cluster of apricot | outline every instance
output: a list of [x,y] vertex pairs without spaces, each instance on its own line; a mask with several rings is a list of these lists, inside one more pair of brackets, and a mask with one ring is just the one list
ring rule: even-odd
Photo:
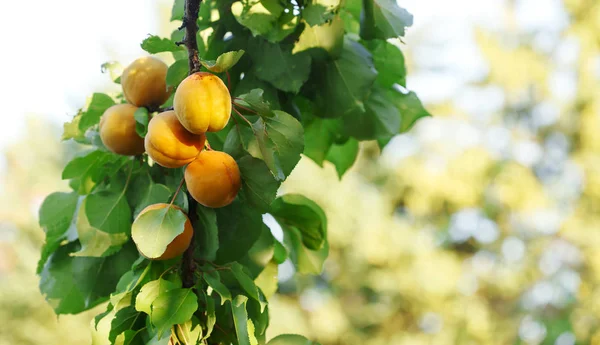
[[[231,114],[232,104],[229,91],[220,78],[208,72],[197,72],[184,79],[175,91],[174,100],[174,110],[161,112],[151,118],[145,138],[140,137],[136,131],[136,121],[133,115],[139,107],[157,108],[167,100],[171,92],[167,87],[165,79],[168,67],[164,62],[152,57],[144,57],[136,60],[124,69],[121,79],[124,96],[128,103],[115,105],[106,110],[100,121],[100,136],[104,145],[112,152],[123,155],[139,155],[145,152],[155,163],[167,168],[179,168],[186,165],[184,177],[188,191],[197,202],[205,206],[215,208],[226,206],[234,200],[241,186],[240,174],[238,166],[234,159],[224,152],[205,150],[206,138],[205,133],[219,131],[226,126]],[[176,237],[159,260],[169,259],[182,254],[189,245],[193,230],[188,218],[183,233]],[[169,207],[169,204],[154,204],[144,209],[137,218],[149,211]]]

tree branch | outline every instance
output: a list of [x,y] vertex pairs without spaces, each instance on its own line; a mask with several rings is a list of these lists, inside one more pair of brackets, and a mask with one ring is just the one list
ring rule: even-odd
[[182,27],[180,27],[185,29],[185,36],[183,41],[188,51],[188,58],[190,74],[200,71],[200,64],[197,41],[197,35],[198,27],[197,22],[201,0],[186,0],[185,5],[185,9]]
[[[188,51],[189,74],[192,74],[199,71],[201,66],[199,56],[197,42],[197,35],[198,27],[197,22],[201,0],[186,0],[184,16],[182,25],[180,29],[185,29],[185,35],[183,41]],[[198,225],[196,211],[197,203],[189,193],[187,194],[189,207],[188,215],[194,230],[190,245],[183,255],[181,270],[182,284],[184,288],[192,288],[195,284],[195,278],[196,264],[194,260],[195,240],[195,231]]]

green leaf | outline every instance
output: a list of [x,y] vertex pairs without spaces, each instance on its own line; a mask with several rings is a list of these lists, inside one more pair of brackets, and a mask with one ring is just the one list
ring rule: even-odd
[[387,91],[377,86],[375,86],[365,104],[366,112],[354,112],[344,116],[344,133],[352,136],[360,140],[370,140],[382,137],[388,137],[398,133],[400,128],[401,120],[399,111],[392,101]]
[[300,159],[300,155],[304,149],[304,134],[302,124],[289,114],[282,111],[274,110],[275,116],[267,118],[260,118],[253,124],[253,128],[263,159],[277,180],[283,181],[289,175]]
[[278,109],[281,107],[279,99],[279,92],[273,85],[258,78],[252,70],[246,72],[243,79],[239,81],[235,88],[233,95],[239,96],[250,92],[254,89],[261,89],[264,91],[263,96],[264,100],[269,103],[272,109]]
[[145,317],[141,314],[137,312],[133,306],[129,306],[119,310],[115,315],[111,323],[111,329],[109,335],[109,341],[114,342],[118,335],[128,330],[135,330],[140,328],[144,326],[145,321]]
[[115,104],[114,100],[109,96],[105,94],[101,93],[94,93],[91,100],[89,105],[86,111],[82,113],[82,117],[79,121],[79,130],[84,131],[90,127],[98,124],[102,115],[107,109]]
[[142,138],[146,136],[149,119],[149,114],[147,109],[143,107],[141,107],[136,110],[134,114],[134,118],[136,122],[136,133]]
[[141,48],[150,54],[154,54],[162,52],[173,52],[178,51],[184,49],[184,48],[177,46],[174,42],[167,38],[163,38],[153,35],[149,35],[141,44]]
[[297,93],[308,79],[310,74],[311,60],[310,55],[304,53],[292,54],[293,45],[289,44],[274,44],[262,39],[257,39],[251,43],[249,52],[254,63],[254,72],[257,77],[270,83],[279,89],[288,92]]
[[298,16],[294,15],[293,11],[286,12],[282,13],[267,34],[263,36],[270,42],[276,43],[281,41],[291,34],[296,30],[298,23]]
[[184,13],[185,4],[185,0],[175,0],[172,7],[171,16],[170,21],[181,20],[183,19]]
[[206,307],[205,311],[206,315],[206,323],[205,321],[206,330],[203,339],[207,339],[211,335],[213,330],[216,323],[215,303],[214,299],[210,296],[203,294],[204,298],[205,296]]
[[[253,89],[249,92],[238,96],[234,103],[255,111],[258,115],[268,117],[274,116],[270,103],[264,100],[263,97],[264,91],[261,89]],[[244,113],[243,108],[240,112]]]
[[232,297],[231,293],[227,287],[222,283],[219,273],[215,270],[212,271],[204,272],[202,276],[206,282],[214,291],[218,293],[221,298],[221,306],[227,301],[231,301]]
[[187,59],[180,59],[182,60],[177,60],[168,68],[166,78],[166,82],[167,86],[177,86],[188,76],[189,72],[189,65]]
[[219,229],[219,247],[217,254],[216,262],[220,264],[236,261],[245,255],[260,235],[262,224],[262,217],[261,213],[236,199],[232,204],[215,210],[217,217],[217,222]]
[[145,190],[145,193],[142,199],[136,204],[134,212],[134,218],[145,208],[150,205],[158,203],[164,203],[168,202],[171,195],[173,194],[170,189],[166,186],[162,184],[150,183]]
[[127,157],[116,155],[109,152],[95,150],[88,152],[81,156],[75,158],[68,163],[63,171],[62,176],[63,179],[74,179],[74,188],[81,194],[88,194],[95,185],[104,179],[117,173],[124,164],[129,161]]
[[86,199],[86,203],[85,212],[91,226],[101,231],[111,234],[123,233],[130,234],[132,212],[125,197],[125,192],[119,193],[109,191],[102,191],[89,195]]
[[214,73],[221,73],[226,71],[232,68],[241,58],[245,54],[244,50],[237,50],[224,53],[218,56],[217,60],[205,60],[201,59],[200,61],[203,66],[210,71]]
[[305,21],[311,26],[320,25],[332,20],[334,16],[340,5],[340,0],[312,0],[305,7],[302,12],[302,16]]
[[75,314],[91,308],[107,300],[110,293],[114,291],[120,277],[129,270],[132,264],[139,256],[134,246],[126,246],[115,255],[100,258],[82,257],[71,257],[70,254],[81,248],[77,242],[72,242],[64,246],[59,247],[48,259],[44,266],[40,275],[40,290],[57,314]]
[[273,258],[274,262],[278,264],[282,264],[288,257],[288,253],[286,249],[279,241],[275,241],[274,244],[274,253]]
[[343,125],[341,119],[326,119],[314,117],[304,124],[304,138],[305,146],[303,154],[308,157],[321,166],[326,157],[338,134],[341,130]]
[[317,115],[321,117],[338,117],[359,112],[363,112],[365,108],[364,102],[377,75],[377,71],[374,68],[371,55],[363,46],[358,43],[346,38],[344,42],[344,50],[339,58],[326,64],[323,68],[319,68],[317,72],[315,88],[318,86],[318,91],[315,95],[315,102],[317,106]]
[[247,296],[255,300],[260,301],[257,288],[253,280],[244,270],[242,265],[236,262],[231,265],[232,272],[238,282],[242,288],[247,294]]
[[349,138],[344,144],[338,145],[336,144],[332,145],[327,154],[327,160],[334,164],[339,178],[341,179],[345,172],[353,165],[356,160],[359,150],[359,142],[353,138]]
[[321,25],[310,26],[306,26],[295,43],[292,52],[294,54],[306,51],[312,56],[317,59],[324,60],[328,58],[338,58],[342,52],[344,43],[344,23],[340,16],[335,16],[329,23],[325,23]]
[[192,316],[192,319],[185,322],[186,323],[176,325],[175,328],[178,339],[181,341],[181,345],[196,345],[202,338],[202,327],[199,320],[194,316]]
[[319,250],[312,250],[305,247],[303,243],[302,233],[297,228],[282,225],[284,232],[284,239],[290,250],[290,258],[297,268],[298,273],[303,274],[319,274],[322,272],[324,263],[329,253],[329,245],[326,239],[323,245]]
[[258,345],[258,342],[254,334],[254,326],[248,326],[251,324],[251,320],[248,319],[248,315],[246,309],[247,297],[239,295],[230,303],[238,341],[238,345]]
[[404,93],[394,89],[387,95],[390,95],[390,99],[400,112],[401,118],[400,133],[403,133],[407,131],[421,118],[431,116],[431,114],[426,110],[416,94],[413,92]]
[[179,235],[184,232],[184,226],[187,219],[186,215],[180,210],[174,207],[165,207],[160,209],[150,210],[136,218],[131,227],[132,237],[142,255],[149,258],[158,258],[164,253],[168,245]]
[[117,336],[114,343],[116,345],[145,345],[145,344],[142,338],[142,332],[143,328],[138,330],[127,330]]
[[392,87],[395,83],[404,86],[406,85],[406,69],[404,55],[398,46],[384,40],[372,40],[364,42],[365,45],[372,54],[375,66],[378,72],[376,81],[382,86],[386,88]]
[[83,115],[79,113],[73,117],[73,119],[69,122],[65,122],[63,125],[63,132],[61,140],[65,141],[71,139],[72,139],[79,143],[88,143],[85,135],[85,131],[83,131],[79,128],[79,124]]
[[76,233],[68,231],[71,226],[74,216],[78,207],[79,197],[76,192],[68,193],[55,192],[47,196],[44,200],[39,210],[39,224],[45,232],[46,240],[42,249],[42,253],[37,268],[37,273],[39,274],[50,254],[55,251],[64,240],[74,240],[76,237]]
[[79,240],[82,246],[80,250],[70,255],[76,256],[86,256],[97,257],[108,256],[113,254],[120,250],[122,246],[126,243],[129,238],[126,233],[107,233],[97,229],[90,225],[89,221],[86,214],[86,200],[83,200],[79,209],[76,224]]
[[302,242],[308,249],[315,250],[320,249],[326,240],[327,230],[327,219],[325,214],[319,206],[313,201],[299,194],[286,194],[276,199],[273,203],[270,212],[282,226],[293,227],[297,228],[300,232],[302,236]]
[[244,1],[246,2],[236,1],[231,6],[231,11],[239,24],[251,30],[253,36],[263,35],[267,35],[271,30],[279,18],[283,14],[284,8],[277,0],[265,0],[261,1],[257,0]]
[[405,34],[405,28],[413,25],[413,16],[403,8],[399,7],[396,1],[392,0],[363,0],[363,14],[361,18],[361,29],[360,33],[361,37],[368,40],[376,38],[385,39],[403,37]]
[[267,345],[321,345],[317,342],[311,341],[300,335],[292,334],[282,334],[270,340]]
[[264,268],[264,269],[260,274],[255,280],[255,283],[260,289],[264,294],[266,298],[269,298],[275,294],[277,290],[278,286],[278,264],[272,261]]
[[244,266],[252,279],[256,278],[269,263],[273,257],[274,253],[274,242],[276,242],[269,228],[263,224],[261,234],[259,238],[245,256],[241,259],[238,262]]
[[159,336],[170,329],[173,325],[182,324],[191,319],[193,314],[198,308],[198,304],[197,297],[192,289],[178,288],[159,294],[158,296],[153,302],[151,306],[151,319],[152,323],[157,329]]
[[261,212],[267,212],[271,204],[275,197],[280,184],[273,176],[270,172],[264,161],[247,155],[238,160],[238,165],[240,170],[242,181],[242,188],[240,192],[240,197]]
[[212,261],[216,260],[216,256],[219,246],[217,219],[214,209],[202,206],[198,204],[196,207],[198,226],[194,229],[195,233],[195,253],[194,257],[201,260]]
[[159,279],[151,281],[147,283],[142,287],[140,291],[136,297],[135,304],[135,309],[140,312],[143,312],[151,316],[151,306],[155,299],[160,295],[169,291],[180,287],[176,283],[166,280],[159,278]]

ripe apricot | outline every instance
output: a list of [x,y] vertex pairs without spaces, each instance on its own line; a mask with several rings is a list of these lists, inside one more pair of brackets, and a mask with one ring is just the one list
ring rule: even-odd
[[205,72],[197,72],[187,77],[180,84],[175,92],[174,101],[174,109],[177,116],[182,125],[189,131],[196,134],[207,132],[215,132],[222,129],[226,126],[231,114],[232,106],[229,91],[221,79],[211,73]]
[[115,153],[123,155],[137,155],[144,153],[144,139],[139,136],[136,132],[136,122],[134,117],[134,113],[138,108],[129,104],[120,104],[112,106],[105,111],[100,119],[99,130],[101,139],[106,148]]
[[145,147],[148,154],[155,162],[164,167],[171,168],[178,168],[194,160],[204,146],[206,139],[205,134],[194,134],[188,131],[181,125],[176,116],[174,111],[165,111],[153,117],[150,121],[148,127],[148,131],[145,138]]
[[240,172],[237,164],[233,158],[226,153],[217,151],[202,151],[197,158],[186,167],[184,177],[189,192],[196,201],[205,206],[213,208],[223,207],[231,203],[235,198],[241,186]]
[[[160,257],[156,258],[152,258],[152,260],[166,260],[171,259],[180,255],[184,253],[189,246],[193,235],[193,228],[191,223],[189,219],[186,214],[186,220],[184,226],[184,231],[173,239],[173,240],[167,247],[164,253]],[[169,204],[163,203],[156,203],[148,206],[141,211],[137,217],[136,220],[145,213],[152,210],[157,210],[169,207]],[[175,205],[170,206],[174,208],[183,212],[179,207]]]
[[170,92],[167,88],[166,83],[166,76],[168,67],[164,62],[153,57],[142,57],[132,62],[129,66],[125,68],[121,76],[121,83],[126,100],[130,103],[139,107],[144,106],[152,107],[161,105],[168,99]]

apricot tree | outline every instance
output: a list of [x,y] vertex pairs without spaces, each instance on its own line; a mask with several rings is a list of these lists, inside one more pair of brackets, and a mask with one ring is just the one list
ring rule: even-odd
[[[129,65],[115,82],[122,84],[123,92],[113,97],[95,92],[88,106],[64,126],[63,140],[75,140],[85,149],[64,168],[62,178],[68,181],[73,191],[52,193],[42,203],[39,220],[47,235],[38,266],[40,289],[57,314],[74,314],[107,302],[107,309],[91,323],[94,344],[266,344],[265,333],[269,323],[268,299],[277,289],[276,267],[289,258],[300,274],[319,274],[328,255],[327,222],[323,209],[305,196],[292,194],[276,195],[281,184],[292,171],[303,154],[321,165],[326,160],[334,164],[340,177],[354,164],[361,141],[376,140],[383,148],[391,137],[409,129],[418,118],[428,115],[415,94],[406,90],[404,58],[398,44],[413,17],[391,0],[329,0],[287,1],[175,0],[171,20],[183,23],[169,38],[150,36],[140,44],[149,54],[171,53],[176,61],[169,66],[154,56],[140,58]],[[269,212],[285,231],[283,243],[275,239],[261,217]],[[272,345],[311,343],[300,335],[281,335],[267,342]]]

